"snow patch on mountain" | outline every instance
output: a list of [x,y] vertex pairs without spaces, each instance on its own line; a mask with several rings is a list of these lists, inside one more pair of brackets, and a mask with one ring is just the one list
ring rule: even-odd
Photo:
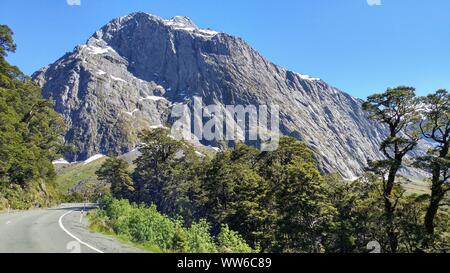
[[134,109],[134,110],[130,112],[126,112],[124,113],[132,117],[135,116],[133,115],[141,110],[138,109]]
[[298,75],[301,79],[311,81],[318,81],[322,80],[320,78],[316,78],[308,75],[297,73],[295,74]]
[[167,101],[166,98],[158,96],[146,96],[148,97],[140,98],[139,101],[144,101],[148,100],[155,101]]
[[116,77],[112,75],[110,75],[111,79],[114,79],[112,80],[126,83],[128,82],[123,79],[119,77]]
[[84,161],[84,165],[86,165],[93,162],[98,160],[106,156],[101,154],[97,154],[93,156]]
[[63,158],[56,160],[51,163],[54,165],[67,165],[71,163],[69,162]]

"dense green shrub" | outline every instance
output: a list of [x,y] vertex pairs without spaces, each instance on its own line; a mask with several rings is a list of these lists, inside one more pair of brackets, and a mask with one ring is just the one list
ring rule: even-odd
[[204,220],[200,220],[199,222],[193,223],[187,231],[188,240],[189,244],[190,250],[195,253],[213,253],[217,252],[217,249],[213,239],[210,234],[210,225]]
[[247,244],[240,234],[234,231],[230,230],[227,225],[222,225],[221,231],[217,237],[218,247],[218,252],[229,253],[252,253],[254,250],[250,247]]
[[172,219],[158,212],[155,205],[149,206],[131,204],[126,200],[119,200],[108,197],[104,197],[100,204],[100,209],[91,214],[91,226],[102,231],[111,231],[136,243],[147,246],[154,246],[154,248],[162,252],[172,252],[213,253],[218,252],[219,248],[225,252],[252,252],[252,250],[245,242],[239,234],[230,230],[226,227],[217,238],[218,246],[215,239],[210,232],[210,225],[204,220],[194,223],[189,227],[183,227],[184,219]]

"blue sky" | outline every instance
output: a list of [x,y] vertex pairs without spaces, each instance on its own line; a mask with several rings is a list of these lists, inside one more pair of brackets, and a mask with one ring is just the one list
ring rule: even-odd
[[382,0],[380,5],[369,5],[367,0],[157,0],[81,0],[81,6],[69,6],[65,0],[1,0],[0,24],[8,24],[14,31],[18,49],[16,53],[9,56],[8,60],[30,74],[41,67],[53,62],[78,44],[85,42],[90,35],[113,18],[135,11],[144,11],[166,18],[181,15],[189,16],[200,27],[209,28],[239,36],[273,62],[294,71],[322,78],[329,83],[357,97],[364,98],[368,95],[398,85],[410,85],[417,88],[419,94],[425,94],[440,88],[450,88],[450,0]]

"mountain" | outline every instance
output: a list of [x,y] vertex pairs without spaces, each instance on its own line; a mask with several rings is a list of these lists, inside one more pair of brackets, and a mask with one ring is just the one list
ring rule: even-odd
[[362,102],[319,79],[287,70],[270,62],[240,38],[198,27],[187,17],[177,17],[167,20],[145,13],[133,14],[113,20],[95,33],[89,40],[47,67],[35,73],[32,78],[43,88],[43,95],[55,101],[55,108],[67,121],[69,128],[65,140],[77,147],[77,151],[66,155],[67,160],[84,160],[96,154],[127,153],[139,143],[138,134],[142,129],[157,127],[167,124],[171,107],[175,104],[192,102],[194,96],[201,97],[206,104],[235,105],[280,105],[281,132],[304,141],[315,151],[321,170],[325,172],[338,172],[347,178],[352,178],[362,173],[368,158],[375,159],[381,156],[378,148],[385,130],[369,120],[361,107]]

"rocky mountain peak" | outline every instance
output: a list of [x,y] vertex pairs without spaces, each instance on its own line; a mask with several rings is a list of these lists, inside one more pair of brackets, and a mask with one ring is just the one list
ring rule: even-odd
[[[281,118],[280,125],[282,133],[302,140],[314,150],[322,172],[337,172],[350,179],[362,173],[368,158],[375,159],[382,157],[378,148],[386,131],[369,120],[361,107],[361,101],[329,85],[324,81],[317,78],[289,71],[269,61],[241,39],[233,36],[197,27],[189,18],[177,16],[169,20],[145,13],[134,13],[114,20],[96,32],[88,41],[46,68],[35,73],[32,78],[42,86],[44,96],[55,101],[55,108],[65,119],[69,127],[65,140],[76,146],[78,151],[65,155],[68,160],[84,160],[96,154],[125,153],[134,149],[139,142],[138,133],[144,129],[159,127],[168,123],[171,106],[179,103],[188,104],[196,97],[201,97],[205,104],[230,105],[279,105]],[[203,143],[208,146],[216,143]]]
[[148,32],[149,29],[156,28],[160,31],[175,33],[173,32],[183,32],[196,37],[207,38],[211,38],[220,33],[209,29],[199,28],[189,17],[181,16],[176,16],[171,19],[167,20],[157,16],[142,12],[137,12],[113,20],[93,35],[93,38],[100,39],[107,41],[113,38],[113,36],[119,35],[124,32],[128,33],[131,31],[143,33]]
[[171,19],[172,20],[165,21],[165,23],[171,26],[177,27],[180,28],[191,28],[198,29],[197,25],[188,17],[184,16],[176,16]]

